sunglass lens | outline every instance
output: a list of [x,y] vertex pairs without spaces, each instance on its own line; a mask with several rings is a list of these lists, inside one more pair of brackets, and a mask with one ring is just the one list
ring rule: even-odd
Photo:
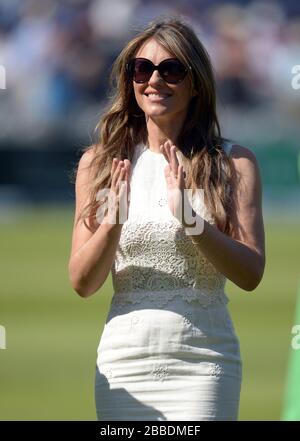
[[162,76],[166,82],[172,83],[175,84],[183,80],[186,74],[186,69],[182,63],[178,61],[174,60],[170,61],[167,61],[161,65],[161,72]]
[[135,60],[133,77],[136,82],[144,82],[149,80],[151,76],[153,71],[153,67],[152,63],[145,60]]

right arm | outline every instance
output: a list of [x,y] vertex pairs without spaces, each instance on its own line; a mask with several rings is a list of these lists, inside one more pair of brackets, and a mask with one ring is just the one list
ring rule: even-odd
[[[89,169],[87,168],[90,164],[94,154],[91,149],[83,154],[79,162],[75,186],[76,201],[71,253],[68,268],[70,281],[73,288],[81,297],[88,297],[96,292],[104,283],[111,269],[114,260],[122,229],[122,224],[102,223],[91,228],[92,232],[84,225],[83,220],[77,221],[79,215],[82,209],[87,202],[87,189]],[[120,180],[124,180],[125,175],[128,186],[129,165],[129,161],[119,161],[115,160],[112,169],[112,187],[118,193],[117,186]],[[123,162],[126,166],[121,168]]]

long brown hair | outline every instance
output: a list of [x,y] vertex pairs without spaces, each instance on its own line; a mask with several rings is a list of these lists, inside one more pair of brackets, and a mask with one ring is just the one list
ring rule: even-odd
[[193,189],[200,188],[204,190],[204,199],[206,206],[219,229],[228,234],[232,228],[230,216],[230,209],[232,202],[232,183],[234,176],[234,169],[232,160],[223,150],[219,123],[216,112],[216,90],[214,76],[209,56],[207,52],[190,26],[180,18],[176,17],[160,18],[152,22],[126,45],[113,64],[110,78],[111,94],[108,106],[96,127],[99,132],[99,138],[97,142],[85,150],[93,149],[93,158],[90,164],[90,187],[88,191],[88,202],[77,220],[83,219],[87,227],[86,219],[95,220],[97,209],[101,203],[96,198],[98,191],[102,188],[109,188],[111,183],[111,167],[113,158],[132,160],[135,147],[140,142],[147,144],[147,129],[145,115],[138,106],[134,94],[133,85],[126,72],[126,64],[136,53],[146,40],[153,38],[167,50],[173,54],[183,63],[191,66],[188,75],[197,94],[190,101],[186,118],[176,144],[185,160],[187,174],[186,187]]

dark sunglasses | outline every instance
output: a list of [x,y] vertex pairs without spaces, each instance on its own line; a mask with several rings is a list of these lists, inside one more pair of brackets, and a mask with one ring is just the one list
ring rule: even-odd
[[[180,83],[184,79],[187,74],[188,70],[178,59],[174,58],[165,59],[160,63],[158,65],[154,65],[151,61],[145,58],[134,58],[129,61],[126,65],[126,70],[129,75],[130,79],[134,80],[137,83],[144,83],[149,81],[154,71],[157,70],[164,81],[171,84],[175,84]],[[188,69],[191,69],[190,65]]]

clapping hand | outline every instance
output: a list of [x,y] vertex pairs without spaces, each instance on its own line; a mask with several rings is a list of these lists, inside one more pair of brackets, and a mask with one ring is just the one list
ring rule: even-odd
[[183,168],[183,165],[179,163],[176,153],[177,148],[169,140],[160,146],[160,150],[169,164],[164,169],[167,186],[168,200],[168,204],[172,214],[176,218],[186,227],[191,225],[186,222],[185,218],[187,218],[187,213],[194,213],[188,199],[185,184],[185,180],[186,174]]
[[131,163],[128,159],[122,160],[114,158],[112,162],[111,171],[111,185],[109,191],[105,190],[99,193],[99,199],[101,199],[102,192],[107,199],[106,203],[98,209],[97,217],[98,223],[118,224],[118,225],[122,224],[127,220],[130,200],[130,185]]

